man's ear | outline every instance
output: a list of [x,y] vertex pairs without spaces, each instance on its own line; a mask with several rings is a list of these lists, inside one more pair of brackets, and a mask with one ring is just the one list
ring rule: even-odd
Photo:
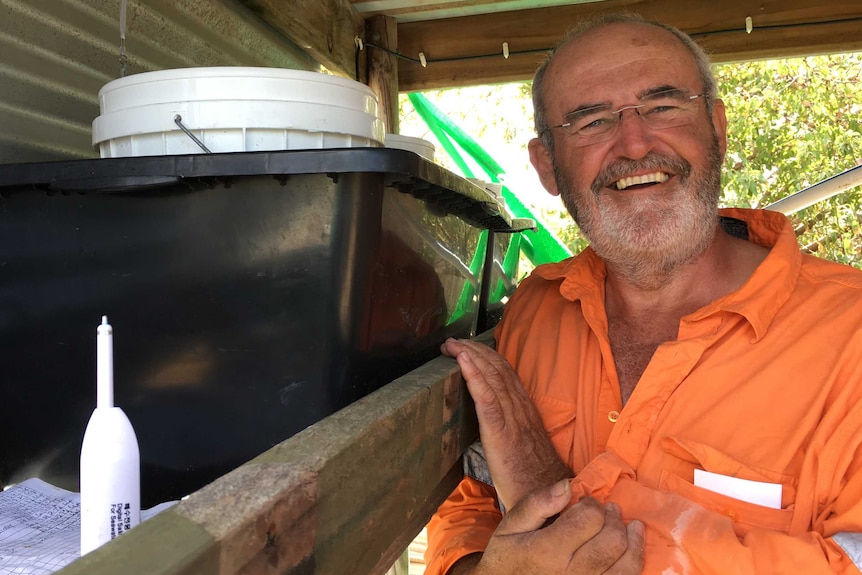
[[540,138],[533,138],[528,144],[529,155],[531,163],[536,171],[543,186],[551,195],[558,196],[559,192],[557,186],[553,163],[549,151]]

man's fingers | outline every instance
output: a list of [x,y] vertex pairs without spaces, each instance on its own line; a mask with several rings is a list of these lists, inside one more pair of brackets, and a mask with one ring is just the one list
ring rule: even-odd
[[[519,381],[514,371],[505,359],[493,350],[482,344],[467,340],[447,340],[447,348],[450,353],[454,353],[472,395],[478,392],[482,394],[486,393],[485,386],[494,392],[502,408],[507,411],[511,411],[515,406],[515,401],[528,400],[528,396]],[[470,364],[465,367],[465,361],[461,358],[469,358]]]
[[475,342],[466,342],[464,349],[470,356],[476,366],[485,376],[488,385],[494,388],[498,394],[527,400],[528,396],[513,368],[506,359],[493,350]]
[[441,346],[441,352],[456,359],[461,369],[462,374],[467,383],[468,389],[473,397],[474,401],[480,401],[490,403],[495,403],[495,395],[493,387],[489,385],[486,375],[481,366],[477,365],[475,352],[472,348],[467,346],[468,340],[459,340],[448,338]]
[[441,344],[441,353],[455,358],[459,353],[468,352],[481,364],[480,367],[487,365],[492,365],[497,371],[502,369],[509,364],[503,357],[492,348],[484,344],[468,339],[461,339],[449,338]]
[[525,496],[521,501],[505,514],[502,521],[497,530],[497,535],[510,535],[534,531],[542,527],[550,518],[563,511],[571,498],[571,491],[569,480],[565,479],[545,488],[538,489]]
[[450,357],[456,357],[459,352],[463,350],[463,345],[460,340],[452,338],[448,338],[441,344],[440,349],[441,353]]
[[470,394],[477,406],[477,414],[481,419],[488,409],[498,417],[502,419],[501,423],[505,424],[505,419],[500,407],[500,399],[493,387],[489,385],[484,373],[478,367],[469,352],[462,352],[457,355],[456,359],[460,368]]
[[451,357],[455,357],[460,353],[467,351],[475,353],[484,349],[495,353],[491,348],[486,345],[466,339],[458,339],[449,337],[441,344],[440,349],[443,354]]
[[463,351],[468,351],[474,358],[482,369],[490,365],[495,371],[502,372],[507,370],[511,370],[511,367],[506,359],[495,350],[488,346],[478,342],[470,340],[455,340]]
[[495,366],[487,361],[478,350],[484,349],[493,352],[486,346],[465,340],[455,340],[449,339],[444,344],[448,353],[454,354],[466,383],[471,396],[477,405],[477,412],[481,423],[483,419],[492,418],[484,422],[491,424],[495,428],[506,425],[506,414],[512,412],[512,401],[508,394],[508,390],[502,381],[501,374]]
[[600,522],[599,529],[595,531],[595,513],[588,516],[589,523],[579,530],[573,530],[571,534],[574,551],[571,556],[570,569],[572,573],[602,573],[614,565],[623,555],[627,548],[627,531],[620,515],[619,509],[615,504],[611,503],[602,507],[603,512]]
[[627,547],[625,553],[606,571],[604,575],[622,575],[639,574],[642,572],[644,561],[644,525],[639,521],[633,520],[626,526],[627,540]]
[[548,529],[564,531],[572,542],[572,548],[576,549],[597,535],[601,530],[605,522],[606,510],[605,505],[591,497],[584,497],[575,504],[564,510],[552,525]]
[[467,344],[469,348],[500,371],[511,369],[509,362],[500,354],[496,350],[492,348],[473,341],[468,341]]

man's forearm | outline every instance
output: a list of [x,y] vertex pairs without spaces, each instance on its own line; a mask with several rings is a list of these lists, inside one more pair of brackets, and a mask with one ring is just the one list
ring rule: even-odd
[[469,575],[473,573],[473,569],[479,562],[482,556],[482,553],[473,553],[463,557],[454,563],[451,568],[447,571],[446,575]]

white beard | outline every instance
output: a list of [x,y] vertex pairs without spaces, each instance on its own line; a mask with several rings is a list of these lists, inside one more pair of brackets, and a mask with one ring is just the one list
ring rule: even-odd
[[[719,228],[717,203],[721,193],[720,184],[721,159],[717,139],[713,140],[706,169],[695,173],[687,161],[652,155],[637,162],[623,161],[609,167],[597,178],[592,189],[576,194],[556,169],[557,181],[564,203],[595,251],[608,265],[632,284],[648,289],[660,287],[672,272],[695,259],[708,248]],[[636,193],[628,195],[623,191],[611,198],[603,187],[624,174],[639,168],[656,171],[664,167],[677,174],[678,186],[674,193],[662,196],[651,196]]]

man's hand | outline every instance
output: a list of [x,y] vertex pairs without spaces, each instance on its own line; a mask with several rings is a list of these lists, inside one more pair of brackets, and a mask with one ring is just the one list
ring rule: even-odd
[[573,476],[572,472],[559,457],[545,430],[540,416],[509,363],[501,356],[485,345],[467,340],[448,339],[441,347],[442,353],[456,358],[475,404],[480,431],[480,437],[497,494],[506,509],[510,509],[527,494],[540,487],[547,487],[562,479]]
[[[563,512],[571,497],[568,481],[564,480],[548,488],[541,488],[524,497],[503,519],[491,539],[484,553],[472,569],[459,572],[457,563],[450,573],[467,573],[474,575],[584,575],[604,574],[625,575],[641,573],[643,566],[643,525],[638,521],[632,521],[625,527],[615,504],[603,505],[594,499],[586,498]],[[541,527],[558,512],[560,516],[550,525]]]

